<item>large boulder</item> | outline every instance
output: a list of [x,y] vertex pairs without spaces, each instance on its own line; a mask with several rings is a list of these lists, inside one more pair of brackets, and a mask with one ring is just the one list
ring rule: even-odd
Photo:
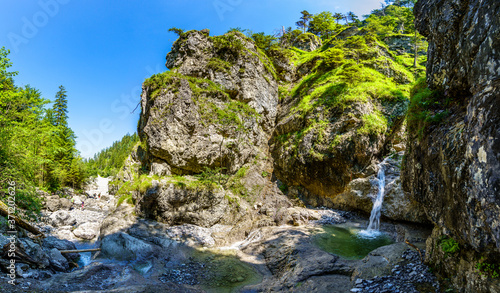
[[57,248],[53,248],[49,251],[50,265],[57,271],[65,272],[69,269],[69,265],[68,261],[60,252]]
[[142,110],[137,132],[147,144],[147,153],[142,157],[144,165],[154,174],[161,175],[176,174],[181,175],[202,173],[206,168],[225,168],[232,174],[258,155],[260,149],[266,149],[269,133],[273,128],[277,111],[278,99],[274,68],[266,55],[259,51],[252,41],[240,33],[229,33],[222,36],[210,37],[205,32],[191,31],[182,35],[174,44],[172,50],[167,56],[167,66],[171,71],[153,76],[144,82],[141,102]]
[[[426,114],[428,119],[409,119],[407,155],[403,176],[403,187],[411,194],[412,198],[423,206],[428,217],[437,226],[429,245],[434,245],[449,236],[461,247],[460,254],[443,262],[439,261],[440,254],[434,253],[428,259],[432,264],[443,263],[438,268],[439,272],[449,276],[459,292],[499,292],[497,284],[494,291],[488,278],[483,278],[478,274],[468,274],[469,268],[461,263],[497,263],[500,258],[500,168],[500,89],[499,85],[500,75],[500,17],[500,2],[495,0],[469,1],[421,0],[415,5],[416,27],[428,39],[427,85],[436,92],[432,95],[427,94],[412,102],[415,116]],[[425,121],[440,118],[439,123],[430,124]],[[436,248],[428,246],[428,251]]]
[[200,188],[196,189],[176,186],[175,184],[166,182],[158,182],[155,188],[149,189],[140,199],[136,201],[136,209],[140,211],[140,215],[171,225],[187,223],[205,227],[209,227],[222,221],[230,212],[230,204],[225,196],[224,191],[218,189]]
[[55,195],[51,196],[47,196],[45,200],[45,206],[49,211],[54,212],[60,209],[61,205],[59,196]]
[[40,245],[35,243],[29,239],[23,239],[19,241],[21,241],[24,247],[26,253],[37,263],[38,263],[39,268],[45,268],[49,267],[50,263],[49,256],[42,248]]
[[103,256],[114,259],[121,260],[135,260],[145,258],[153,255],[154,249],[152,245],[148,243],[136,238],[122,232],[118,232],[120,233],[113,234],[103,237],[101,244],[101,251]]
[[86,240],[91,240],[97,237],[99,232],[100,226],[100,224],[96,222],[88,222],[86,223],[80,224],[77,228],[73,230],[73,234],[77,237]]
[[65,226],[69,226],[73,225],[77,223],[76,219],[67,211],[61,210],[59,210],[50,215],[50,218],[52,226],[56,227]]
[[[55,248],[55,249],[60,250],[76,250],[76,247],[74,243],[70,241],[62,239],[59,239],[53,236],[49,236],[45,238],[44,239],[42,245],[43,248],[49,249],[51,250]],[[80,256],[78,253],[68,253],[63,256],[72,261],[73,261],[77,260]]]

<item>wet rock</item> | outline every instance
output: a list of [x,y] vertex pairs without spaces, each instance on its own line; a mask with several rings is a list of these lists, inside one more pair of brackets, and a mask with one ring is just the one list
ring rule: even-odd
[[[412,199],[409,194],[402,189],[401,176],[401,168],[403,153],[400,153],[392,157],[385,159],[384,168],[385,179],[384,194],[384,201],[382,207],[381,214],[389,219],[414,222],[419,223],[429,223],[423,208]],[[321,205],[345,210],[362,211],[366,214],[370,214],[372,209],[373,203],[379,190],[377,173],[380,168],[377,164],[372,164],[366,171],[367,177],[356,178],[349,182],[344,192],[332,198],[325,198],[309,196],[306,200],[314,205]]]
[[49,255],[43,250],[41,246],[28,239],[21,239],[23,240],[18,240],[23,243],[25,250],[26,253],[37,263],[39,268],[46,268],[51,264],[49,259]]
[[144,258],[153,255],[153,249],[152,245],[145,242],[122,232],[119,233],[108,235],[101,239],[101,252],[104,257],[106,257],[118,260],[134,260]]
[[[310,233],[307,229],[295,228],[293,229],[265,227],[255,231],[250,235],[254,238],[252,242],[242,246],[242,250],[247,253],[253,255],[260,255],[273,276],[273,280],[268,283],[264,282],[254,288],[261,288],[272,289],[276,291],[290,291],[298,284],[303,282],[314,276],[331,275],[340,275],[348,278],[337,277],[336,279],[340,280],[347,281],[353,270],[353,262],[343,260],[339,257],[326,252],[313,245],[309,239]],[[327,284],[316,284],[309,282],[307,287],[321,287]],[[340,288],[346,287],[346,283],[339,284]],[[297,292],[308,292],[306,291],[301,291],[297,288]]]
[[[74,243],[70,241],[62,239],[59,239],[53,236],[49,236],[43,239],[42,247],[53,250],[52,249],[56,248],[58,250],[76,250],[76,247]],[[68,254],[64,254],[64,257],[69,258],[67,259],[74,261],[76,260],[81,256],[77,253],[70,253]]]
[[61,254],[57,248],[53,248],[49,251],[50,265],[57,271],[66,272],[69,268],[69,264],[67,259]]

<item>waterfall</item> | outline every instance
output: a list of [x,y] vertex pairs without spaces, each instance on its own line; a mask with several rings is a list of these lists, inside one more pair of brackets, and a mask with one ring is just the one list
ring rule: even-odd
[[375,237],[380,235],[379,229],[380,227],[380,222],[381,210],[384,197],[385,193],[385,160],[378,165],[379,169],[377,174],[378,184],[378,191],[377,196],[372,209],[370,217],[370,222],[366,230],[361,231],[360,234],[361,236],[370,237]]

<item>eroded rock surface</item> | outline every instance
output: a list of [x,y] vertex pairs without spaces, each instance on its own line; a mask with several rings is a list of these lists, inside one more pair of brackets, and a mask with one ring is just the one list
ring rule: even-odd
[[[404,187],[417,202],[421,203],[430,219],[436,226],[432,246],[439,242],[442,237],[450,237],[459,243],[461,250],[460,254],[443,263],[440,272],[450,276],[459,292],[488,292],[499,291],[498,285],[492,285],[490,280],[471,273],[469,268],[458,264],[464,262],[475,264],[483,255],[488,262],[497,263],[500,256],[500,158],[500,90],[499,86],[500,74],[500,17],[500,1],[457,1],[426,0],[416,2],[415,11],[417,29],[428,38],[429,45],[427,69],[427,82],[430,88],[438,93],[435,97],[438,106],[430,109],[430,116],[445,112],[449,113],[438,124],[426,125],[420,120],[409,124],[408,150],[404,176]],[[441,253],[428,256],[430,263],[440,263]],[[417,134],[423,129],[423,135]]]

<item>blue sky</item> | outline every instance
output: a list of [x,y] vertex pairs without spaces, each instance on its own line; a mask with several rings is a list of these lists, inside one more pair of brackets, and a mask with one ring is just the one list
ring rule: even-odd
[[2,9],[0,13],[0,47],[5,47],[11,51],[9,57],[13,63],[12,70],[20,73],[15,79],[18,85],[30,85],[40,90],[45,98],[53,100],[59,86],[64,85],[68,93],[69,124],[77,136],[77,146],[83,157],[90,157],[101,149],[107,147],[127,133],[131,134],[136,131],[140,108],[131,113],[139,102],[142,81],[153,74],[165,71],[165,57],[177,35],[167,32],[170,27],[178,27],[186,30],[210,28],[212,35],[219,35],[234,27],[238,27],[271,34],[282,26],[293,26],[304,9],[314,14],[322,11],[343,12],[352,11],[361,16],[380,6],[380,0],[300,0],[150,0],[146,1],[90,0],[83,1],[71,0],[37,0],[33,1],[19,0],[0,0]]

